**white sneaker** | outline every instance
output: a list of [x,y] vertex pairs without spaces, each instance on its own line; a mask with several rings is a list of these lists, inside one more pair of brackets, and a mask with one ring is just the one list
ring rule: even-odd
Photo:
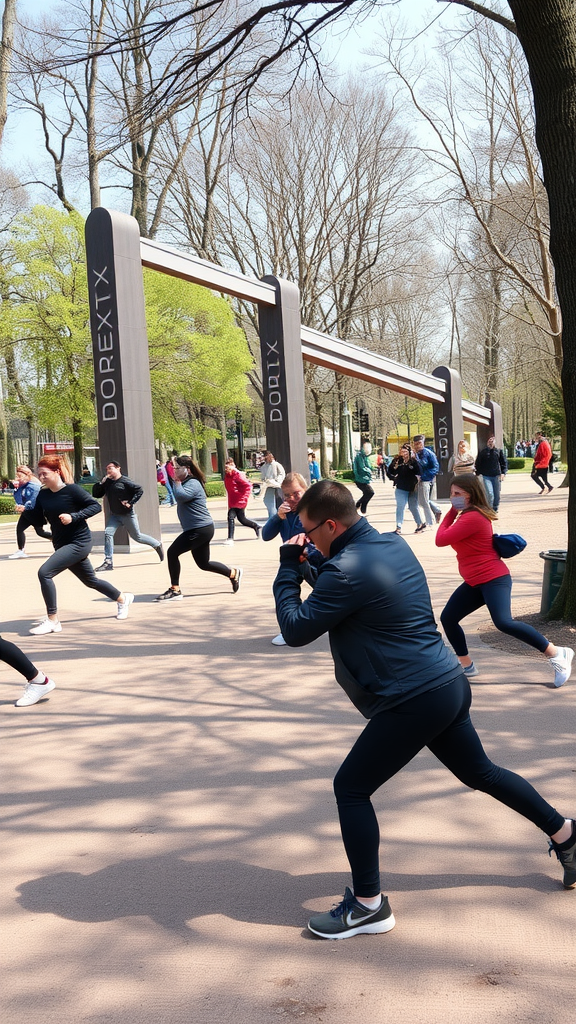
[[39,635],[43,635],[55,632],[62,632],[62,627],[60,621],[53,621],[46,617],[44,620],[40,621],[38,625],[29,630],[30,634]]
[[28,556],[25,551],[26,550],[21,549],[23,550],[18,550],[7,557],[10,559],[12,559],[27,558]]
[[234,546],[234,540],[232,539],[227,539],[223,542],[223,546]]
[[286,641],[284,639],[282,634],[280,633],[272,639],[271,643],[276,646],[282,646],[286,645]]
[[15,706],[20,707],[33,705],[45,697],[55,688],[55,683],[47,677],[43,684],[32,682],[28,682],[20,699],[16,701]]
[[557,656],[548,660],[555,672],[554,683],[555,688],[561,687],[570,677],[572,669],[572,661],[574,657],[574,649],[559,647]]
[[129,607],[134,600],[134,594],[126,592],[124,596],[125,598],[124,603],[117,602],[117,619],[126,619],[128,616]]

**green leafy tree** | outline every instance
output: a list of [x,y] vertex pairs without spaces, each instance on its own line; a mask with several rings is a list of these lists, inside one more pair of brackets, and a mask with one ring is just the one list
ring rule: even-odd
[[9,247],[9,265],[4,268],[2,305],[0,309],[0,334],[5,360],[9,399],[12,409],[28,421],[30,427],[47,429],[56,433],[70,432],[73,440],[76,474],[81,472],[84,433],[87,428],[94,428],[93,377],[82,217],[75,213],[63,213],[45,206],[39,206],[17,218],[12,229]]
[[211,437],[225,445],[226,434],[226,413],[239,407],[246,410],[249,406],[246,375],[253,365],[244,332],[236,325],[233,309],[228,301],[202,287],[147,270],[145,277],[146,314],[149,342],[154,421],[157,436],[172,448],[203,450]]

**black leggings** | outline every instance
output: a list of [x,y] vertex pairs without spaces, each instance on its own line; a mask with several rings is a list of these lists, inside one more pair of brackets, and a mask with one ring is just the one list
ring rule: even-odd
[[42,526],[32,524],[24,512],[21,514],[16,527],[16,532],[17,546],[19,550],[24,550],[26,541],[25,532],[29,527],[33,525],[37,535],[45,539],[52,540],[52,534],[44,529]]
[[531,477],[540,488],[542,490],[550,487],[548,480],[548,475],[549,467],[539,468],[534,467],[531,473]]
[[46,606],[48,615],[54,615],[57,611],[57,597],[53,578],[68,568],[88,588],[96,590],[112,600],[117,601],[122,594],[117,588],[97,576],[87,556],[91,551],[92,542],[84,544],[71,543],[58,548],[53,554],[40,568],[38,572],[42,593]]
[[369,501],[371,500],[375,493],[372,487],[367,483],[360,483],[356,481],[356,485],[362,492],[362,498],[356,502],[356,508],[360,510],[363,514],[366,512]]
[[465,635],[459,624],[461,620],[485,604],[494,624],[499,631],[510,635],[533,647],[543,653],[549,645],[549,641],[533,627],[512,618],[511,609],[511,593],[512,581],[509,574],[476,586],[463,583],[452,595],[442,612],[440,617],[446,636],[458,657],[468,655],[468,650]]
[[246,516],[244,508],[235,507],[233,508],[229,508],[227,517],[228,525],[228,539],[233,539],[234,535],[235,519],[236,517],[241,525],[251,528],[256,532],[258,532],[259,526],[255,521],[249,520]]
[[563,826],[565,819],[522,777],[492,763],[487,756],[470,718],[471,691],[467,678],[461,672],[453,681],[437,689],[413,698],[371,719],[337,773],[334,784],[343,841],[352,871],[354,892],[359,897],[374,897],[380,893],[378,822],[370,799],[371,795],[426,747],[466,786],[487,793],[531,821],[547,835],[552,835]]
[[0,637],[0,661],[4,662],[17,671],[29,681],[37,676],[38,670],[21,650],[14,644]]
[[204,571],[216,573],[231,579],[231,569],[222,563],[210,560],[210,542],[214,533],[214,524],[192,530],[188,530],[179,535],[168,549],[167,556],[171,585],[175,587],[179,585],[181,567],[179,559],[181,554],[189,551],[198,567]]

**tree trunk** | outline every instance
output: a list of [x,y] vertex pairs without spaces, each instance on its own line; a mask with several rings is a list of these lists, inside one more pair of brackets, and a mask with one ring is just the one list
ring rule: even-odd
[[[576,103],[576,8],[572,0],[508,0],[516,24],[518,36],[527,59],[533,90],[536,121],[536,139],[542,162],[544,183],[548,194],[550,215],[550,250],[554,264],[563,325],[563,351],[562,382],[566,414],[568,467],[573,466],[576,455],[576,265],[574,259],[576,248]],[[551,616],[576,621],[576,488],[569,491],[568,510],[568,552],[564,582],[551,610]]]
[[0,145],[2,140],[7,117],[8,85],[13,46],[13,38],[16,13],[16,0],[5,0],[2,21],[2,32],[0,44]]
[[219,413],[216,417],[217,425],[220,432],[220,436],[216,438],[216,445],[218,460],[218,472],[224,480],[225,466],[225,461],[228,455],[226,436],[226,419],[223,413]]

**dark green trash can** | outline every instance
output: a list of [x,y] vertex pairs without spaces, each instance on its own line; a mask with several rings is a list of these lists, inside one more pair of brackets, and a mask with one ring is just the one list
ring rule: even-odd
[[544,569],[540,613],[543,614],[547,613],[552,605],[560,589],[564,575],[567,556],[567,550],[548,550],[550,551],[540,552],[540,556],[544,561]]

